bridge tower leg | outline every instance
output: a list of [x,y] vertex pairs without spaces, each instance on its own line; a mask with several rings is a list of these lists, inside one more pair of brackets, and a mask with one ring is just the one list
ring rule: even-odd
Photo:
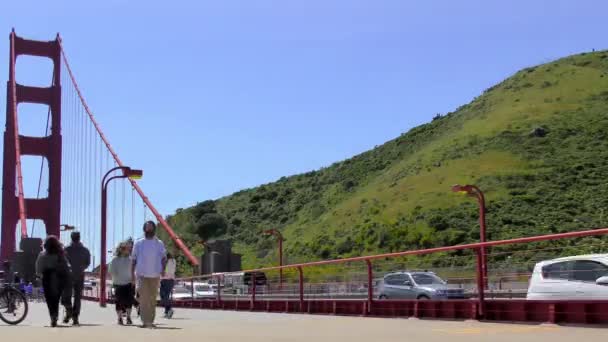
[[[47,159],[49,170],[49,193],[47,198],[36,199],[30,198],[24,199],[26,219],[41,219],[45,224],[47,234],[60,235],[62,141],[61,132],[61,48],[58,34],[54,41],[40,41],[28,40],[18,37],[13,30],[10,35],[11,47],[11,56],[9,60],[9,80],[7,84],[7,99],[6,126],[4,136],[3,163],[2,208],[0,260],[12,260],[16,249],[16,230],[19,217],[18,195],[16,195],[16,143],[14,139],[16,110],[19,103],[33,103],[49,105],[51,115],[51,128],[50,135],[45,137],[35,137],[19,136],[19,144],[21,155],[28,155],[41,156]],[[50,58],[54,62],[53,75],[53,84],[49,87],[34,87],[16,84],[15,71],[16,60],[19,55],[25,55]],[[21,242],[22,248],[32,244]],[[17,90],[14,98],[13,89]],[[15,97],[16,104],[12,105]]]

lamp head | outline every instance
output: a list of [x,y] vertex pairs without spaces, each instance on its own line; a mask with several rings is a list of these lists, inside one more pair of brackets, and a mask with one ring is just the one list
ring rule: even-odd
[[141,179],[143,176],[143,171],[138,169],[133,169],[129,167],[125,167],[123,170],[123,175],[129,178],[129,179],[136,180]]
[[469,185],[461,185],[457,184],[452,186],[452,191],[455,192],[468,195],[472,195],[474,194],[474,190],[473,186]]

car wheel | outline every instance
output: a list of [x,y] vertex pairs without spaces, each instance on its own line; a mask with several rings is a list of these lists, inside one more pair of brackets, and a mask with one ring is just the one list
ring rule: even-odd
[[429,297],[425,295],[420,295],[422,296],[418,296],[417,300],[427,300],[431,299]]
[[383,294],[379,296],[379,299],[382,300],[388,299],[389,298],[385,295]]

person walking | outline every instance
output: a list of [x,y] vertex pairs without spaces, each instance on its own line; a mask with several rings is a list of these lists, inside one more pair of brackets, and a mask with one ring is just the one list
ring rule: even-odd
[[159,292],[160,278],[165,275],[165,269],[167,260],[166,255],[166,250],[163,242],[156,237],[156,224],[152,221],[148,221],[143,224],[144,238],[137,241],[134,246],[132,256],[132,282],[139,285],[139,304],[142,323],[144,328],[153,328],[154,324],[156,309],[156,299]]
[[59,305],[61,298],[70,276],[70,266],[60,242],[57,237],[50,235],[45,241],[44,246],[44,251],[41,252],[36,261],[36,275],[42,278],[42,285],[52,327],[56,327],[59,313]]
[[109,271],[112,278],[113,285],[115,296],[115,306],[119,325],[124,325],[123,316],[126,316],[126,325],[132,325],[131,313],[135,298],[135,288],[132,282],[132,262],[130,256],[130,246],[125,242],[121,242],[117,248],[113,259],[110,264]]
[[176,261],[171,253],[167,253],[166,258],[167,259],[165,271],[165,275],[161,278],[160,289],[161,304],[164,308],[164,317],[169,319],[173,317],[174,312],[172,308],[171,296],[175,282]]
[[78,326],[81,307],[81,301],[84,287],[85,273],[91,262],[91,256],[89,251],[81,242],[81,233],[76,231],[71,233],[71,244],[65,249],[67,258],[71,266],[71,277],[69,285],[64,292],[64,297],[62,300],[66,309],[66,315],[63,322],[66,324],[72,319],[73,325]]

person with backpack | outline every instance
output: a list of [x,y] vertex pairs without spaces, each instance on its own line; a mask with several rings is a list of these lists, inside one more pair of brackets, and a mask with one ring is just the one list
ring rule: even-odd
[[51,322],[51,327],[57,327],[57,323],[59,314],[59,306],[64,290],[69,284],[71,270],[62,245],[56,236],[50,235],[46,239],[43,245],[44,249],[39,255],[36,261],[36,273],[42,280],[42,285]]

